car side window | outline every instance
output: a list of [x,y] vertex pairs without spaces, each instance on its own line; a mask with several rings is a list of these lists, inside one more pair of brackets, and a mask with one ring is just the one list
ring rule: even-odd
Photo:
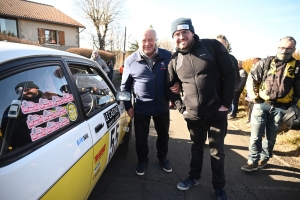
[[86,115],[89,116],[94,113],[98,112],[111,103],[115,102],[115,97],[113,93],[105,81],[97,71],[93,67],[73,64],[68,64],[73,77],[74,82],[75,82],[81,97],[82,102]]
[[1,129],[0,136],[0,157],[4,155],[32,144],[35,142],[44,138],[50,137],[61,129],[68,126],[78,120],[77,106],[74,101],[73,95],[69,88],[67,81],[63,75],[60,66],[46,66],[44,67],[36,68],[21,72],[0,80],[0,96],[1,94],[0,115]]

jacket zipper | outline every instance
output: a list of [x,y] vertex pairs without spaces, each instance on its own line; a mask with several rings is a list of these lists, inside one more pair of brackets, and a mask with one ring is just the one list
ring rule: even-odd
[[[201,109],[200,104],[201,100],[200,102],[200,96],[198,90],[196,78],[195,75],[196,77],[195,68],[191,57],[191,53],[189,53],[190,60],[191,66],[193,70],[194,76],[195,85],[197,94],[197,98],[199,101],[198,110],[202,111],[199,109]],[[201,111],[199,114],[199,118],[201,113]]]
[[154,69],[155,61],[152,66],[151,71],[150,68],[148,65],[147,63],[147,65],[149,69],[152,73],[154,78],[155,88],[155,96],[156,94],[155,99],[155,112],[157,116],[157,107],[158,109],[157,100],[157,95],[158,97],[157,93],[157,89],[156,84],[157,86],[156,80],[156,76],[154,72],[153,71],[153,67]]
[[156,112],[155,112],[157,116],[158,111],[157,110],[158,106],[157,103],[158,105],[157,101],[157,97],[158,97],[157,93],[157,89],[156,85],[157,85],[156,81],[156,77],[154,73],[153,73],[155,85],[155,95],[156,93],[155,102],[156,108]]

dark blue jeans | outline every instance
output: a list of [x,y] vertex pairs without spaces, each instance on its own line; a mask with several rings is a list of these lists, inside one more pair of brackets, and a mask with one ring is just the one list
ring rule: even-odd
[[212,178],[212,184],[215,190],[222,189],[225,185],[224,160],[225,162],[224,145],[224,138],[226,134],[227,126],[227,111],[219,111],[211,117],[207,119],[200,119],[196,117],[192,116],[188,114],[184,114],[185,121],[186,120],[192,142],[191,150],[190,175],[195,178],[200,179],[202,170],[204,149],[206,135],[208,132],[208,138],[210,149],[211,160]]
[[[135,112],[134,119],[135,136],[136,140],[136,150],[138,158],[139,163],[148,163],[148,157],[149,151],[148,142],[149,128],[151,116],[136,114]],[[168,112],[156,116],[152,116],[157,134],[156,146],[157,150],[157,156],[160,162],[161,161],[165,159],[166,159],[167,154],[168,150],[169,131],[170,119],[170,115],[169,110]]]

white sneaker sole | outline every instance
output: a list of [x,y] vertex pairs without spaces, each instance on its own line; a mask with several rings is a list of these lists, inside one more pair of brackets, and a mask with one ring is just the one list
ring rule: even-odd
[[164,171],[169,173],[172,172],[172,168],[169,170],[163,167],[162,168]]
[[140,173],[135,170],[136,174],[140,176],[144,175],[146,173],[144,172]]

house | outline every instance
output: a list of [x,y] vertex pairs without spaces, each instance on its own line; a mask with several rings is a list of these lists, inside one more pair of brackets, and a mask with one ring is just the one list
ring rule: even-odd
[[84,30],[85,26],[63,13],[61,11],[50,5],[43,4],[24,0],[0,0],[0,33],[6,34],[30,41],[39,42],[42,46],[62,50],[66,50],[71,47],[79,47],[79,43],[80,39],[79,36],[80,31]]

